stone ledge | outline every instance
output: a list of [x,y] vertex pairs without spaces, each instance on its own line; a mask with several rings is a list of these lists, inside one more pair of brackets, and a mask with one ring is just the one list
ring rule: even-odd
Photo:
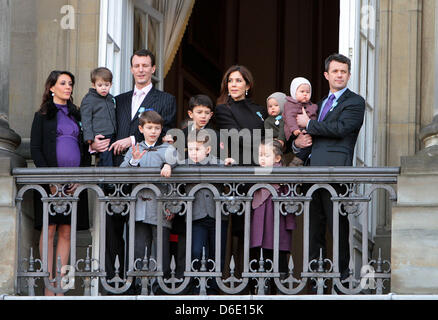
[[433,146],[423,149],[413,156],[405,156],[401,157],[401,175],[422,175],[426,174],[429,175],[433,173],[438,175],[438,145],[433,145]]

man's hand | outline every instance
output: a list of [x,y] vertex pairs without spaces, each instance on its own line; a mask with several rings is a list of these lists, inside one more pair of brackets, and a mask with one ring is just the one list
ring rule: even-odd
[[304,107],[302,107],[302,112],[301,114],[297,114],[296,118],[298,126],[302,128],[306,128],[307,124],[310,119],[308,116]]
[[92,149],[97,152],[103,152],[107,150],[110,142],[110,139],[104,137],[103,135],[99,134],[97,135],[96,135],[94,140],[90,145],[91,149]]
[[161,172],[161,176],[166,177],[170,177],[171,175],[171,166],[169,164],[165,164],[162,169]]
[[130,137],[126,137],[128,138],[121,139],[116,141],[110,146],[109,151],[114,150],[114,154],[116,155],[121,154],[127,149],[130,147],[132,142]]
[[140,152],[138,142],[137,145],[132,144],[132,158],[135,160],[140,160],[146,152],[148,150],[142,150],[144,151]]
[[311,135],[307,134],[308,133],[304,130],[303,130],[294,141],[295,146],[299,148],[303,148],[308,147],[312,145],[312,139]]

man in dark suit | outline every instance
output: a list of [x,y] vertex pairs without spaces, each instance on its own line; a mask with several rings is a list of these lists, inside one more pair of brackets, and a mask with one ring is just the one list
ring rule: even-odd
[[[333,54],[326,59],[324,75],[329,84],[330,91],[328,96],[318,103],[318,120],[310,120],[305,111],[297,116],[298,125],[307,129],[295,139],[293,146],[295,154],[303,151],[299,149],[312,145],[311,152],[306,163],[311,166],[352,166],[353,161],[354,149],[359,131],[362,125],[365,111],[365,99],[346,88],[350,77],[351,65],[350,59],[340,54]],[[321,247],[325,257],[325,233],[327,224],[331,233],[333,225],[333,205],[330,193],[325,189],[318,189],[313,194],[313,198],[310,205],[310,226],[309,235],[310,239],[309,260],[318,259]],[[349,253],[349,224],[347,216],[339,215],[339,270],[341,274],[341,279],[348,277]],[[344,193],[342,185],[332,184],[338,194]]]
[[135,85],[134,89],[116,96],[116,116],[117,126],[116,141],[111,145],[110,149],[117,155],[114,165],[119,166],[123,160],[123,154],[133,143],[142,141],[144,139],[138,128],[138,118],[140,113],[147,109],[152,109],[160,114],[164,121],[162,136],[170,129],[175,127],[176,107],[176,100],[174,96],[154,88],[152,84],[152,76],[156,68],[154,55],[149,50],[143,49],[135,52],[131,58],[131,71],[135,81]]
[[[131,57],[131,72],[134,78],[135,85],[133,90],[121,94],[115,97],[116,103],[116,121],[117,127],[116,140],[109,148],[116,156],[114,160],[114,165],[119,166],[123,161],[125,152],[132,145],[145,139],[138,129],[139,125],[138,117],[140,113],[148,109],[152,109],[159,113],[164,121],[162,138],[167,130],[175,126],[176,118],[176,100],[174,96],[170,94],[154,88],[152,82],[152,76],[156,70],[155,61],[155,57],[151,51],[142,49],[135,52]],[[106,231],[106,264],[107,276],[111,279],[114,275],[114,267],[116,255],[119,255],[120,266],[120,270],[123,270],[124,264],[124,243],[123,234],[126,218],[118,215],[107,216]],[[98,152],[108,147],[109,140],[102,140],[96,139],[91,147]]]

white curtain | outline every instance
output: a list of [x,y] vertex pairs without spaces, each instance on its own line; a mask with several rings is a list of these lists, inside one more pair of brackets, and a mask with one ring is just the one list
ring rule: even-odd
[[183,36],[191,14],[195,0],[147,0],[148,4],[160,12],[164,15],[164,55],[163,59],[164,63],[164,70],[163,77],[166,76],[171,66]]

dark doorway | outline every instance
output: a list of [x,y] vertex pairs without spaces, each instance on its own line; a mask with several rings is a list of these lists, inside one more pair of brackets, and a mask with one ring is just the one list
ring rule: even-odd
[[339,0],[207,0],[197,0],[195,4],[184,36],[170,71],[165,79],[165,90],[176,96],[178,107],[177,121],[179,125],[186,117],[188,99],[193,95],[201,93],[207,94],[215,101],[219,94],[221,77],[227,68],[234,64],[241,64],[247,66],[253,74],[255,81],[253,100],[260,105],[265,105],[265,98],[275,91],[281,91],[289,95],[290,80],[298,76],[306,77],[312,84],[312,101],[317,102],[329,91],[323,75],[323,60],[330,54],[338,51],[339,25]]

